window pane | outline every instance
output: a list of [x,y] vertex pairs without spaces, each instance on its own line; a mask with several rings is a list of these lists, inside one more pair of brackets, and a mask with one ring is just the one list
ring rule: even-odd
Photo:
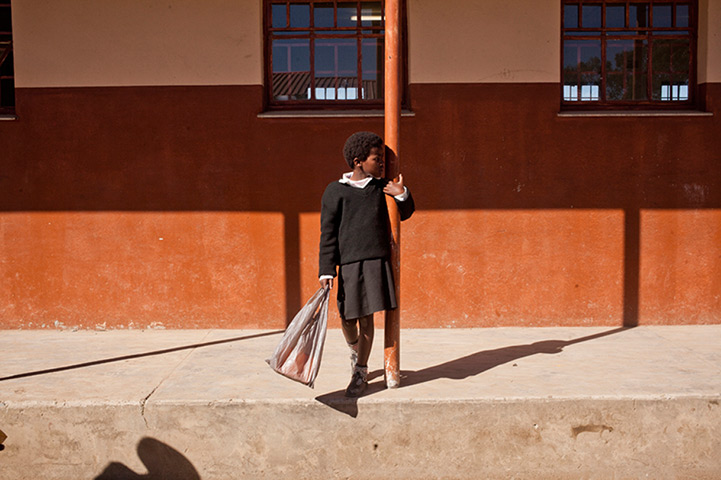
[[645,100],[647,96],[647,63],[648,49],[646,40],[614,40],[607,43],[606,54],[607,71],[606,88],[606,100]]
[[600,5],[582,5],[582,28],[601,28],[601,13],[602,9]]
[[606,28],[625,28],[625,14],[626,10],[625,5],[610,5],[606,7]]
[[578,5],[574,4],[565,4],[564,7],[564,28],[578,28]]
[[601,45],[600,40],[565,40],[564,45],[564,101],[598,101],[601,82]]
[[653,74],[653,99],[663,101],[686,101],[689,99],[688,84],[688,78],[683,76],[677,75]]
[[631,4],[629,12],[629,28],[640,27],[648,27],[648,4]]
[[307,4],[290,4],[290,28],[308,28],[310,25],[310,6]]
[[300,39],[275,39],[273,43],[272,51],[273,59],[272,90],[274,100],[300,100],[307,99],[310,86],[310,48],[308,40]]
[[663,28],[672,27],[672,5],[653,5],[653,26],[657,28]]
[[14,88],[14,84],[13,79],[6,79],[0,81],[0,107],[13,107],[15,104]]
[[357,44],[355,39],[318,39],[315,43],[315,93],[317,98],[321,100],[353,100],[358,99]]
[[357,5],[354,1],[353,3],[347,2],[338,3],[337,17],[338,27],[356,27],[358,24],[358,16]]
[[272,9],[271,13],[272,19],[272,28],[285,28],[287,24],[286,11],[286,4],[272,4]]
[[[13,55],[12,51],[10,51],[0,65],[0,76],[14,76],[13,61]],[[4,58],[6,49],[4,49],[0,44],[0,58]]]
[[315,28],[330,28],[334,27],[334,10],[333,3],[315,3],[314,6],[314,24]]
[[12,32],[11,11],[9,6],[0,6],[0,32]]
[[653,71],[652,80],[652,99],[662,101],[685,101],[689,99],[689,81],[690,41],[685,39],[662,39],[653,41],[653,48],[652,67]]
[[676,6],[676,27],[689,27],[689,6],[685,4],[680,4]]
[[372,99],[380,99],[384,98],[383,87],[384,80],[383,76],[384,44],[382,39],[363,39],[362,44],[362,82],[361,95],[363,100]]
[[362,3],[361,18],[361,23],[363,27],[382,27],[383,15],[382,10],[382,6],[380,2],[373,2],[369,3]]

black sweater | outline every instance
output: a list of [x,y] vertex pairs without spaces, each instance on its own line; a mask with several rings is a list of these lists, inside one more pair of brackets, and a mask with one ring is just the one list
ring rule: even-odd
[[[390,239],[390,225],[383,188],[389,181],[385,179],[372,179],[365,188],[361,189],[336,181],[328,185],[322,197],[321,218],[321,233],[319,257],[319,275],[336,275],[336,266],[377,258],[388,258],[391,252]],[[415,209],[413,198],[408,190],[408,198],[404,201],[396,201],[402,221],[411,216]]]

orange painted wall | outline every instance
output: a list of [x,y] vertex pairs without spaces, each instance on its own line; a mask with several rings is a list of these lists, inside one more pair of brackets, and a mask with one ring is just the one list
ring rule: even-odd
[[[169,327],[281,328],[316,287],[319,200],[324,187],[346,169],[340,153],[345,138],[356,129],[383,131],[381,118],[309,119],[258,119],[262,106],[261,86],[17,89],[18,121],[1,123],[0,228],[0,328],[74,327],[89,328]],[[559,118],[557,84],[417,84],[410,87],[413,116],[402,119],[403,173],[417,200],[418,211],[403,227],[402,321],[405,327],[522,326],[717,323],[721,320],[721,118],[721,83],[701,88],[710,117]],[[334,307],[330,326],[339,326]]]

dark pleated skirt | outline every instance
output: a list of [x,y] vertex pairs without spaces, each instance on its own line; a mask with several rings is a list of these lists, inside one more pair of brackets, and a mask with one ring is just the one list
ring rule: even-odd
[[362,317],[376,312],[395,309],[397,305],[392,268],[388,260],[384,259],[372,259],[339,266],[338,275],[338,309],[342,319],[353,319]]

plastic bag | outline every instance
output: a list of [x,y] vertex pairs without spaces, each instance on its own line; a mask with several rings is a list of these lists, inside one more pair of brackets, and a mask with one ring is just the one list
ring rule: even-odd
[[283,337],[270,358],[266,361],[273,370],[291,379],[307,385],[312,388],[320,367],[327,327],[329,288],[320,288],[297,314],[288,326]]

